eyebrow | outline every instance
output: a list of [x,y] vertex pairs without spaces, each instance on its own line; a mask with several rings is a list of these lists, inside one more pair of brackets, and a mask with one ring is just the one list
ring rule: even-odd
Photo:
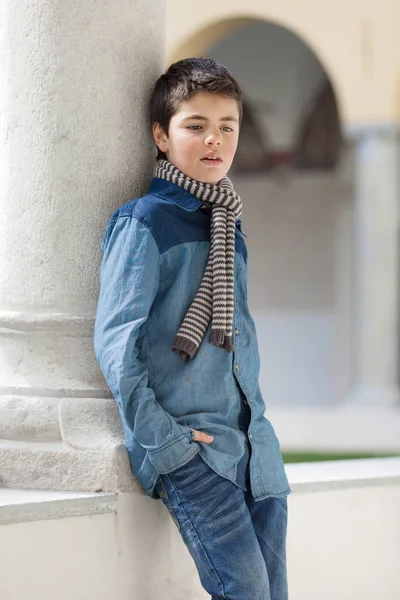
[[[206,117],[202,115],[198,114],[193,114],[189,116],[184,118],[183,121],[184,122],[191,120],[197,120],[206,121],[210,120]],[[238,123],[238,119],[232,116],[228,116],[220,119],[220,121],[225,121],[234,122]]]

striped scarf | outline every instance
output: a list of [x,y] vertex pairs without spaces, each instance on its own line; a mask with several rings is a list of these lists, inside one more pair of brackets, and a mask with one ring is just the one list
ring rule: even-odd
[[198,292],[188,310],[173,342],[172,349],[183,359],[192,359],[196,354],[211,320],[211,344],[224,349],[229,352],[233,351],[234,275],[235,237],[235,225],[242,212],[242,201],[236,193],[230,180],[226,176],[216,185],[199,182],[187,176],[167,160],[158,160],[154,172],[154,177],[166,180],[183,188],[202,202],[210,203],[212,207],[210,236],[211,240],[209,257]]

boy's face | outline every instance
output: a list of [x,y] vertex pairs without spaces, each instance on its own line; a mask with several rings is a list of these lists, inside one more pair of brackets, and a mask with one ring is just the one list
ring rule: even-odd
[[153,124],[153,133],[155,141],[160,150],[166,153],[168,160],[189,177],[205,183],[215,184],[225,176],[231,165],[237,148],[239,133],[239,112],[236,100],[205,92],[199,92],[188,100],[183,102],[176,114],[171,118],[168,137],[157,123]]

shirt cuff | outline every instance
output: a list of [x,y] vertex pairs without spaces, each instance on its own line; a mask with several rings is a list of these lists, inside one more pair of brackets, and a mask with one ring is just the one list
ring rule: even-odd
[[197,442],[193,441],[193,431],[187,426],[179,426],[183,434],[159,448],[147,452],[151,463],[159,474],[166,474],[171,472],[190,461],[194,456],[200,452],[200,446]]

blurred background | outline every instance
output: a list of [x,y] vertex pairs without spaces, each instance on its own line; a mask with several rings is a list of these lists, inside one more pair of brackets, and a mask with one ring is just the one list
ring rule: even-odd
[[167,63],[191,56],[210,56],[228,66],[243,88],[245,100],[244,115],[238,151],[230,175],[244,202],[243,226],[249,252],[249,302],[257,327],[261,358],[261,385],[268,412],[279,434],[286,460],[400,453],[399,358],[399,252],[398,236],[400,187],[399,183],[400,51],[390,42],[389,34],[396,26],[389,11],[383,11],[381,3],[374,1],[361,11],[361,2],[341,3],[327,14],[322,3],[255,2],[186,3],[180,0],[167,1]]

